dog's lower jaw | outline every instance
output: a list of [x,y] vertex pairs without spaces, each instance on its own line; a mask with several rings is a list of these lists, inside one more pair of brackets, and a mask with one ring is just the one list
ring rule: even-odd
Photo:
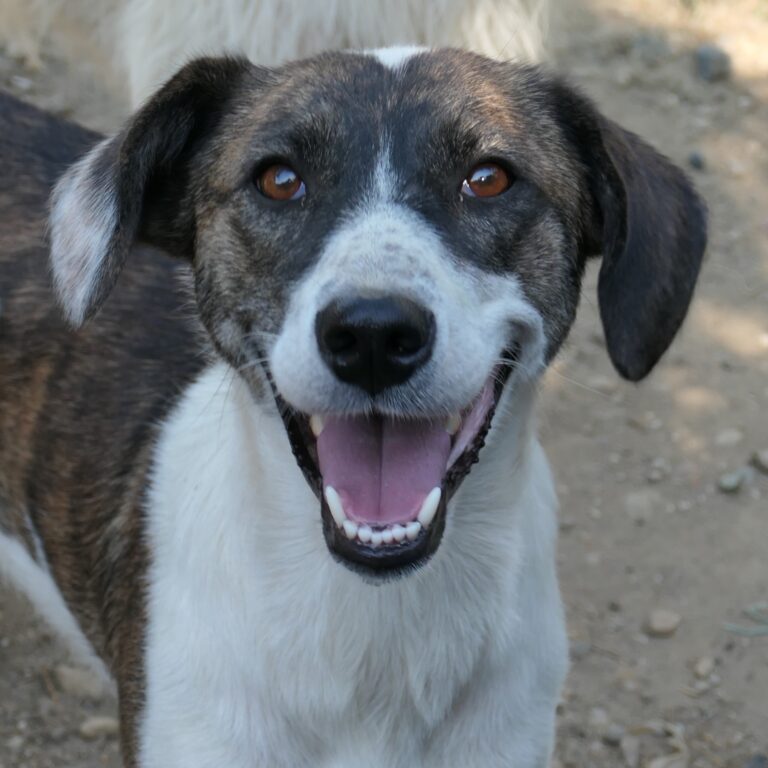
[[142,768],[233,766],[350,768],[364,763],[372,768],[506,766],[513,757],[517,768],[543,768],[552,744],[554,713],[566,665],[565,633],[554,569],[555,501],[547,463],[529,428],[533,396],[529,385],[509,393],[502,404],[506,417],[490,435],[488,447],[450,506],[444,542],[427,566],[408,577],[374,588],[332,560],[321,533],[317,500],[296,467],[281,420],[257,408],[245,385],[225,365],[216,365],[188,390],[160,436],[148,511],[148,539],[152,560],[149,575],[146,703],[139,733]]

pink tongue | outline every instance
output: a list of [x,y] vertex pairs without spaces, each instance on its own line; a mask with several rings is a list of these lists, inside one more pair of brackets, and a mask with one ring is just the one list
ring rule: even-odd
[[318,458],[324,486],[332,486],[341,497],[347,518],[357,522],[383,525],[414,520],[425,498],[432,489],[441,485],[451,447],[451,439],[442,425],[424,421],[398,421],[376,417],[355,416],[347,418],[329,416],[317,442]]

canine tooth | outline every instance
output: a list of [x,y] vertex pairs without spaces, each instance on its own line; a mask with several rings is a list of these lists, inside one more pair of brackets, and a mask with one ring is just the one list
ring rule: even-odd
[[393,539],[399,543],[405,540],[406,534],[406,528],[399,524],[395,524],[392,528]]
[[378,531],[373,531],[371,537],[371,547],[377,547],[381,545],[383,541],[383,533]]
[[392,529],[388,528],[382,531],[382,540],[384,544],[390,544],[394,541],[394,537]]
[[350,520],[344,520],[343,526],[344,532],[348,539],[352,540],[355,539],[358,533],[358,525]]
[[362,543],[369,543],[372,538],[372,529],[366,525],[361,525],[358,530],[358,537]]
[[455,435],[458,431],[461,425],[461,414],[453,414],[447,421],[445,425],[445,429],[451,436]]
[[335,489],[331,485],[325,487],[325,496],[329,509],[334,520],[339,527],[343,527],[346,520],[341,499]]
[[309,423],[313,434],[316,438],[319,437],[323,430],[325,425],[325,419],[322,415],[314,414],[310,418]]
[[418,514],[417,520],[425,529],[429,527],[434,518],[440,502],[441,494],[441,488],[435,487],[426,497]]
[[408,524],[405,529],[406,535],[408,539],[412,541],[416,539],[419,534],[421,530],[421,524],[415,521]]

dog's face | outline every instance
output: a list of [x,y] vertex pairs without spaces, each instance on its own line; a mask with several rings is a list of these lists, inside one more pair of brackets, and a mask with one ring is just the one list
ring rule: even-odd
[[586,258],[602,252],[600,301],[609,352],[620,373],[634,380],[644,377],[667,347],[686,313],[705,245],[704,209],[683,174],[635,137],[600,116],[587,100],[541,72],[452,50],[430,52],[328,55],[269,71],[235,59],[194,61],[160,91],[117,138],[102,143],[63,179],[54,197],[52,220],[53,266],[59,294],[73,322],[80,323],[104,301],[133,242],[145,241],[192,261],[201,317],[219,353],[247,379],[257,397],[277,403],[301,469],[320,499],[327,545],[346,564],[384,575],[424,562],[440,544],[449,499],[475,462],[507,381],[538,376],[561,345],[574,319]]

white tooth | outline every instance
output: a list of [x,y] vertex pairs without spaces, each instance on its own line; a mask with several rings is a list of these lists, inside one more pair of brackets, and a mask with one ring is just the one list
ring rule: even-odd
[[394,538],[393,532],[391,528],[387,528],[382,531],[382,540],[384,544],[390,544],[393,542]]
[[455,435],[458,431],[461,425],[462,420],[460,414],[455,414],[448,419],[445,425],[445,429],[449,435]]
[[406,535],[408,539],[412,541],[416,539],[419,534],[421,530],[421,524],[415,521],[408,524],[405,529]]
[[346,537],[351,540],[357,537],[358,529],[358,525],[350,520],[344,520],[343,527]]
[[372,538],[372,530],[369,526],[365,525],[361,525],[358,530],[358,537],[362,543],[369,543]]
[[378,531],[373,531],[371,537],[371,547],[377,547],[381,545],[383,540],[383,533]]
[[323,430],[325,425],[325,418],[322,416],[317,414],[313,414],[310,418],[309,422],[311,430],[316,438],[319,437]]
[[417,517],[418,522],[426,529],[430,525],[434,518],[440,502],[441,494],[441,488],[435,487],[428,495],[425,499]]
[[334,520],[339,527],[343,527],[344,523],[347,519],[344,513],[342,502],[338,494],[331,485],[325,487],[325,496],[329,509]]
[[398,543],[404,541],[406,534],[406,528],[399,524],[395,524],[392,528],[393,539]]

